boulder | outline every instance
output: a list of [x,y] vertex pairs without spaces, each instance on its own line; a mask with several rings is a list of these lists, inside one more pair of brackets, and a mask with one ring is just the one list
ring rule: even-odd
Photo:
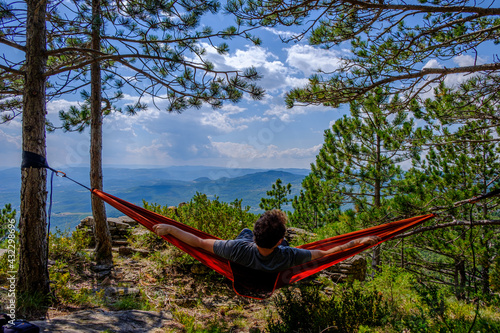
[[171,313],[167,312],[160,312],[133,310],[119,311],[88,310],[76,312],[66,316],[53,318],[42,321],[33,321],[32,323],[40,327],[40,332],[65,333],[76,333],[85,332],[89,333],[110,332],[133,332],[156,333],[162,332],[173,323],[173,317]]
[[327,275],[332,281],[337,283],[341,283],[354,280],[363,281],[365,280],[367,268],[367,262],[365,258],[361,255],[356,255],[324,270],[322,274]]

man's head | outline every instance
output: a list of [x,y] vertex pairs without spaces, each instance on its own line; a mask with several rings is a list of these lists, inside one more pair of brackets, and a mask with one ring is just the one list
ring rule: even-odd
[[269,249],[273,248],[284,236],[286,231],[286,227],[287,217],[285,213],[277,209],[272,209],[274,210],[266,211],[255,223],[253,232],[255,242],[259,247]]

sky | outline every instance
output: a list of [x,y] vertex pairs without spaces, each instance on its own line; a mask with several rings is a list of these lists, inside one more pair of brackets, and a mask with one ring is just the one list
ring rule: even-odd
[[[257,47],[241,39],[229,40],[230,52],[222,56],[207,44],[207,59],[213,62],[216,68],[240,70],[254,66],[263,77],[258,84],[267,91],[265,98],[259,101],[250,100],[247,95],[237,104],[227,103],[220,109],[215,110],[206,105],[199,109],[190,109],[180,114],[166,112],[161,101],[157,110],[150,102],[148,109],[132,117],[115,113],[105,118],[103,128],[103,166],[136,167],[161,167],[191,165],[201,165],[239,168],[309,168],[323,144],[323,133],[333,122],[347,113],[348,107],[335,108],[320,106],[295,107],[288,109],[284,102],[285,95],[290,89],[305,86],[308,78],[318,70],[331,71],[338,65],[340,56],[348,54],[348,44],[327,50],[308,45],[307,41],[283,43],[279,36],[289,35],[292,31],[267,28],[256,31],[262,40],[262,45]],[[53,133],[47,133],[47,158],[49,165],[55,168],[89,165],[89,132],[79,133],[66,133],[60,130]],[[21,118],[0,125],[0,144],[2,148],[0,168],[19,167],[21,163]],[[58,125],[58,112],[78,103],[78,96],[70,95],[49,102],[47,106],[49,120]],[[232,24],[231,19],[219,13],[212,22]],[[135,103],[137,96],[127,91],[123,103]],[[457,64],[463,65],[474,61],[465,56],[454,59]],[[440,66],[431,59],[426,66]]]
[[[340,50],[323,50],[301,43],[282,43],[279,36],[288,33],[270,29],[261,29],[258,33],[264,42],[258,47],[241,40],[235,42],[229,41],[230,51],[228,55],[220,55],[207,44],[207,57],[218,68],[242,70],[253,65],[263,77],[258,84],[267,91],[264,100],[255,101],[246,96],[238,104],[226,103],[220,110],[205,106],[200,109],[190,109],[179,114],[157,109],[150,102],[148,109],[131,116],[116,113],[105,118],[103,128],[103,164],[127,167],[162,167],[188,165],[203,165],[235,168],[309,168],[322,144],[324,129],[346,112],[339,109],[318,106],[286,108],[284,101],[285,93],[293,88],[305,86],[308,77],[318,69],[329,70],[335,69]],[[89,166],[89,130],[82,133],[70,133],[59,130],[53,133],[47,133],[47,161],[52,167]],[[9,123],[0,125],[0,144],[3,148],[0,167],[18,167],[21,163],[21,119],[17,118]],[[47,104],[48,119],[58,124],[58,112],[78,103],[77,96],[71,95],[51,101]],[[137,100],[137,96],[126,93],[123,103],[132,103]],[[159,107],[166,106],[160,102]]]

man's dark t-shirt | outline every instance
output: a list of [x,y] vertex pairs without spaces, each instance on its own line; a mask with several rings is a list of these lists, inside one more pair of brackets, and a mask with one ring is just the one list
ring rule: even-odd
[[247,267],[258,270],[270,272],[278,272],[297,265],[307,262],[311,260],[311,253],[309,250],[299,249],[281,245],[276,248],[270,255],[266,256],[261,255],[256,245],[253,240],[253,232],[249,229],[245,228],[235,240],[217,240],[214,244],[214,253],[219,256]]

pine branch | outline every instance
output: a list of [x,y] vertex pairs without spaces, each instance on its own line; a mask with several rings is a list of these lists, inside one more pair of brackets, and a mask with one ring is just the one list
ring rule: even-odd
[[460,220],[456,220],[453,222],[445,223],[432,226],[425,227],[421,227],[412,231],[396,236],[392,239],[406,238],[405,237],[429,231],[458,226],[487,226],[500,225],[500,220],[484,220],[474,221],[472,224],[470,221]]

